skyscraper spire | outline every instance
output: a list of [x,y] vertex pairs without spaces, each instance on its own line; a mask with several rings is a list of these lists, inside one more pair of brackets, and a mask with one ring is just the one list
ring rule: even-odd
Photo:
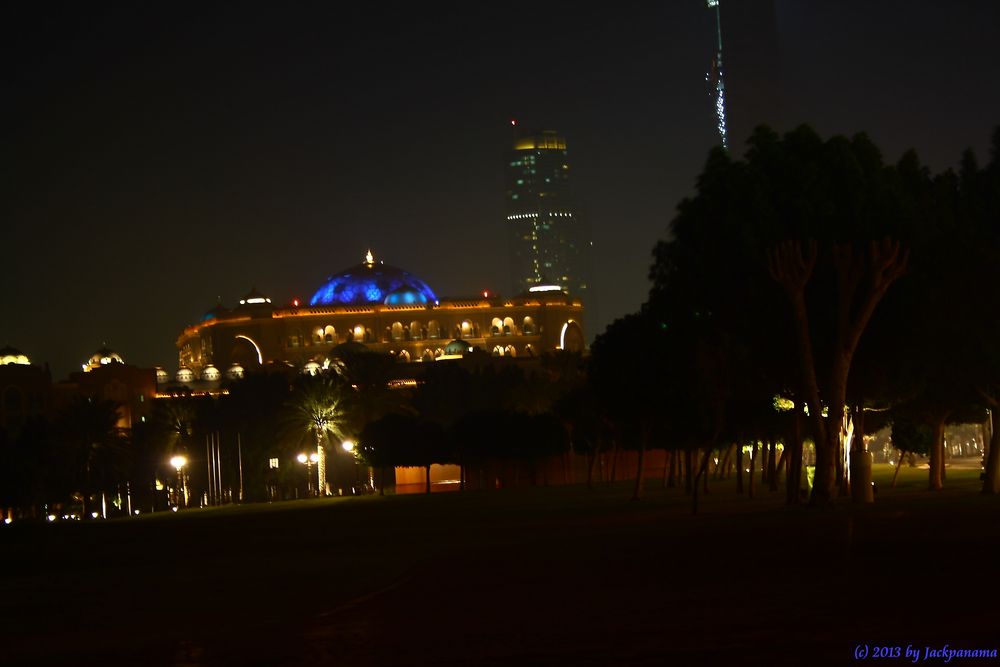
[[720,0],[707,0],[707,7],[715,13],[717,31],[716,48],[711,65],[711,69],[706,75],[706,79],[709,83],[711,88],[710,94],[714,102],[714,112],[717,122],[717,127],[723,148],[728,150],[728,137],[726,121],[725,96],[725,90],[723,70]]

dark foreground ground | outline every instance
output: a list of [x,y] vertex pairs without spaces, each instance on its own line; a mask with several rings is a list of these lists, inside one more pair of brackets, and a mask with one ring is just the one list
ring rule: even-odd
[[[976,494],[978,471],[949,471],[949,488],[939,494],[924,493],[925,471],[904,471],[904,486],[890,491],[885,482],[874,507],[857,510],[844,502],[829,510],[784,509],[780,495],[761,490],[753,500],[736,496],[731,486],[717,483],[696,517],[683,493],[651,482],[647,499],[630,504],[625,486],[540,488],[481,493],[310,501],[199,511],[93,524],[12,525],[0,531],[0,664],[23,665],[537,665],[603,665],[852,664],[857,644],[1000,649],[1000,500]],[[955,660],[950,665],[996,664],[998,660]]]

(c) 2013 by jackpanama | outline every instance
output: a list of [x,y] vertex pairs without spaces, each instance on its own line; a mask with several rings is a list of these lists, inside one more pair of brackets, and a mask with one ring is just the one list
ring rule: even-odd
[[997,648],[953,648],[946,644],[940,647],[907,645],[903,647],[899,645],[879,645],[857,644],[854,649],[854,658],[858,660],[903,659],[914,663],[926,661],[940,661],[947,663],[956,658],[997,658]]

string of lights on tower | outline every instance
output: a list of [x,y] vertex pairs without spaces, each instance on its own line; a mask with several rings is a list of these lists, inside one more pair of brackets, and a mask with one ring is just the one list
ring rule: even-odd
[[713,98],[717,127],[723,148],[728,150],[728,141],[726,120],[725,89],[723,72],[722,41],[720,5],[720,0],[707,0],[707,7],[715,13],[717,31],[716,50],[712,61],[710,70],[706,75],[706,80],[710,85],[710,94]]

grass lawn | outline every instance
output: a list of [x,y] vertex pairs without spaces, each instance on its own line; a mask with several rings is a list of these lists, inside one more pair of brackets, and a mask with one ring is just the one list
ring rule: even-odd
[[927,470],[903,468],[897,488],[889,488],[893,468],[876,465],[876,505],[857,509],[844,500],[825,510],[783,507],[783,495],[758,487],[753,500],[736,494],[733,482],[713,482],[695,517],[683,492],[650,480],[643,501],[629,502],[631,484],[510,489],[505,491],[317,500],[198,510],[98,523],[15,524],[0,531],[4,571],[0,586],[0,664],[256,665],[474,665],[572,664],[577,665],[848,664],[857,644],[1000,649],[996,620],[1000,586],[992,572],[1000,541],[1000,499],[979,495],[978,470],[949,469],[944,492],[926,492]]

